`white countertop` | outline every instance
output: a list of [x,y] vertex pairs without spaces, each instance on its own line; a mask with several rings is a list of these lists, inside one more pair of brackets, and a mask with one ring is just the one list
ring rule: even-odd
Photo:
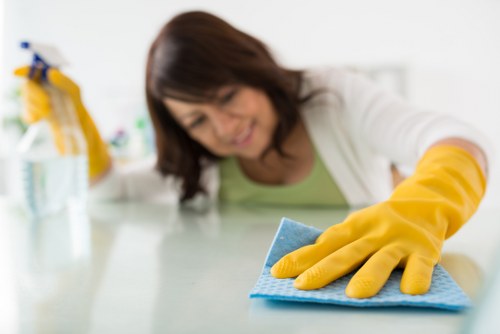
[[[3,315],[0,333],[288,333],[457,333],[469,320],[470,312],[455,313],[429,309],[398,308],[366,309],[310,304],[249,300],[248,295],[260,273],[266,255],[282,216],[323,229],[345,217],[347,210],[283,208],[233,207],[212,208],[203,213],[180,211],[176,208],[157,204],[135,203],[110,203],[89,206],[89,217],[71,221],[47,222],[35,226],[27,220],[20,209],[5,199],[0,201],[0,266],[2,275],[0,311]],[[442,264],[474,302],[493,270],[500,237],[500,209],[481,209],[463,229],[444,244]]]

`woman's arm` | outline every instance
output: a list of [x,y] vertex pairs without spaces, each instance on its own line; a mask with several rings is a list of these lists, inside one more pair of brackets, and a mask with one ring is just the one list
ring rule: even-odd
[[429,147],[430,148],[435,146],[446,145],[450,145],[459,147],[463,149],[472,155],[477,162],[481,168],[486,179],[488,178],[488,160],[486,155],[480,147],[473,143],[467,140],[460,138],[452,137],[454,138],[446,138],[438,141],[434,144]]
[[[349,283],[345,293],[351,298],[368,298],[378,293],[396,267],[405,267],[400,286],[402,293],[413,294],[422,294],[427,292],[431,283],[434,266],[439,262],[443,241],[451,236],[474,214],[485,192],[486,182],[483,171],[473,155],[477,153],[474,149],[469,153],[469,142],[462,143],[458,139],[458,146],[446,139],[438,142],[427,150],[417,165],[414,174],[398,185],[388,200],[356,212],[348,216],[344,222],[332,226],[319,237],[314,245],[305,246],[285,256],[272,267],[271,272],[277,278],[297,277],[294,283],[295,288],[308,290],[320,288],[361,266]],[[468,149],[462,148],[463,143]]]
[[162,177],[159,172],[155,170],[156,157],[152,156],[124,166],[118,166],[114,164],[101,179],[90,187],[89,194],[90,201],[110,201],[129,200],[151,202],[171,203],[174,204],[178,202],[177,187],[172,177]]

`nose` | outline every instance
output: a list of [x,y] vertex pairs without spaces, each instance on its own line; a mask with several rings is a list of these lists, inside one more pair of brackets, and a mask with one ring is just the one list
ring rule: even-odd
[[225,141],[229,141],[233,139],[239,121],[237,116],[227,111],[218,110],[213,113],[212,118],[213,126],[215,134],[221,139]]

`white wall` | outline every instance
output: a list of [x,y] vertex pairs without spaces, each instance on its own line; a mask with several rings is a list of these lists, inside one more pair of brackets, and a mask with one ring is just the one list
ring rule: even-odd
[[[357,64],[364,65],[399,64],[409,67],[408,97],[414,104],[441,112],[450,113],[479,127],[496,142],[500,142],[500,19],[500,0],[423,0],[419,1],[379,0],[320,1],[274,0],[235,1],[225,0],[200,1],[184,0],[5,0],[5,16],[4,61],[0,74],[8,86],[13,84],[8,78],[12,67],[28,62],[28,57],[16,48],[21,39],[57,44],[73,65],[66,71],[83,86],[86,103],[106,136],[120,125],[127,125],[135,114],[143,111],[143,73],[147,49],[159,28],[171,17],[178,12],[191,9],[205,9],[223,17],[239,27],[262,39],[272,47],[284,64],[295,67],[304,67],[320,64]],[[493,204],[500,199],[500,175],[497,168],[492,173],[492,181],[486,204]]]

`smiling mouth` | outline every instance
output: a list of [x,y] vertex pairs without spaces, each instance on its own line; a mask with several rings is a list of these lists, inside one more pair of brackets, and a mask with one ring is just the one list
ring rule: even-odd
[[235,138],[233,139],[232,144],[240,147],[248,145],[251,141],[252,136],[255,125],[256,124],[252,122],[244,131]]

